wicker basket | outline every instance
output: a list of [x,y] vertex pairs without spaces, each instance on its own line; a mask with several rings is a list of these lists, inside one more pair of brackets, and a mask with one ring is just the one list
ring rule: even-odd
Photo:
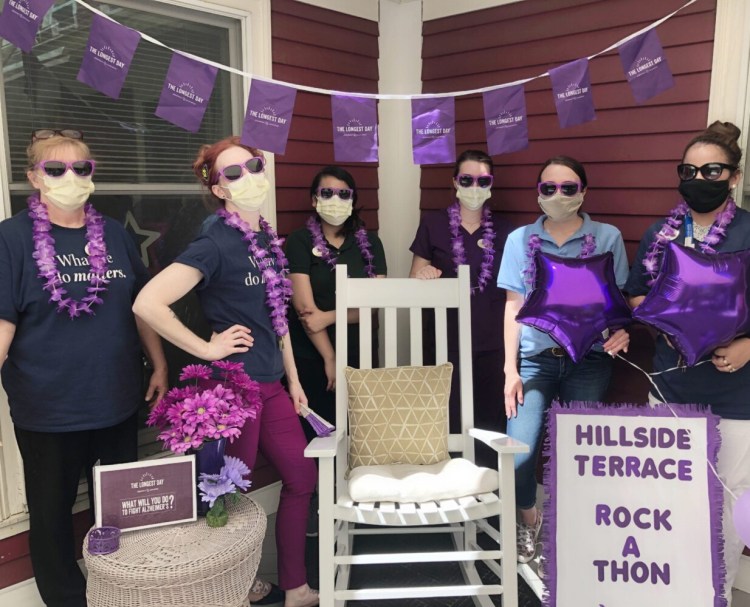
[[219,528],[209,528],[203,518],[193,523],[122,533],[119,551],[103,556],[95,556],[88,552],[88,535],[84,543],[84,557],[88,571],[87,598],[89,607],[239,607],[246,603],[247,594],[259,566],[262,544],[266,528],[266,517],[259,505],[244,495],[237,505],[229,506],[230,517],[227,526]]

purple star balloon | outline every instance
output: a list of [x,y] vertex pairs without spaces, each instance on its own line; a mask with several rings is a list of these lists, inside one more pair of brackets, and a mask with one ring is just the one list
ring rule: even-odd
[[687,365],[691,366],[720,346],[727,344],[740,334],[750,333],[750,312],[748,308],[750,281],[750,250],[729,253],[707,254],[671,242],[665,249],[660,272],[649,293],[633,313],[635,319],[666,334]]
[[609,252],[584,258],[566,258],[536,251],[534,259],[536,270],[534,287],[515,319],[519,322],[534,327],[550,335],[568,354],[575,363],[579,362],[602,336],[603,330],[622,328],[632,321],[630,309],[616,284],[613,253]]

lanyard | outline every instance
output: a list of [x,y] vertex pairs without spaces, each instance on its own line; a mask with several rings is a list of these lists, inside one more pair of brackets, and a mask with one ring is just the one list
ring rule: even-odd
[[685,232],[685,236],[684,245],[690,248],[694,248],[693,237],[693,220],[691,214],[687,213],[684,220]]

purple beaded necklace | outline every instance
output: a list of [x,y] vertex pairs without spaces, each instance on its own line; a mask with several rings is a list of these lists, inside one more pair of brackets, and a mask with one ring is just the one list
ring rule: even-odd
[[[318,252],[320,256],[329,266],[333,270],[336,265],[336,260],[331,252],[323,233],[319,222],[312,216],[306,221],[306,226],[312,237],[314,251]],[[368,238],[366,229],[362,227],[355,232],[355,238],[362,257],[365,262],[365,271],[370,279],[376,277],[373,263],[374,257],[371,251],[371,246]]]
[[94,315],[93,306],[104,304],[100,295],[106,292],[109,281],[106,276],[108,270],[107,251],[104,236],[104,218],[88,202],[84,208],[84,223],[86,230],[86,245],[85,250],[90,268],[88,294],[79,301],[69,297],[59,273],[56,259],[55,240],[50,234],[52,226],[46,206],[40,199],[37,193],[28,198],[29,215],[33,222],[34,258],[39,271],[37,276],[45,280],[43,290],[50,292],[49,303],[56,304],[58,313],[66,311],[71,319],[79,318],[81,314]]
[[[487,284],[492,278],[495,251],[494,247],[495,233],[490,208],[485,205],[482,211],[481,227],[483,231],[481,242],[481,246],[483,250],[483,260],[480,267],[477,286],[471,289],[472,296],[476,290],[483,292]],[[460,212],[460,203],[456,202],[447,209],[449,217],[449,225],[451,236],[451,247],[453,255],[453,264],[457,274],[459,265],[466,264],[464,239],[460,232],[462,220]]]
[[[656,279],[658,272],[659,259],[667,243],[676,238],[684,219],[689,212],[689,206],[682,200],[670,213],[659,231],[655,235],[642,262],[647,274],[650,278],[647,283],[650,287]],[[714,222],[704,240],[699,242],[700,250],[707,254],[716,254],[715,247],[720,244],[726,236],[727,227],[735,217],[737,207],[735,201],[730,197],[723,211],[717,213]]]
[[272,256],[268,255],[269,251],[258,246],[256,233],[252,229],[237,213],[231,213],[222,208],[217,210],[216,214],[223,219],[226,226],[239,230],[242,234],[242,240],[248,243],[248,251],[257,261],[265,283],[266,297],[266,302],[271,311],[270,316],[274,331],[280,339],[288,333],[287,310],[292,293],[291,282],[287,275],[287,259],[281,247],[283,242],[264,218],[260,217],[259,223],[262,230],[267,235]]

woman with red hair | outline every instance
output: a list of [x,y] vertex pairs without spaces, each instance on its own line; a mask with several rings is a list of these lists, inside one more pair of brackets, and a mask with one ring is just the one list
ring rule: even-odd
[[[307,442],[298,419],[300,408],[307,400],[299,381],[289,336],[286,316],[291,290],[282,242],[259,211],[271,187],[264,173],[265,161],[262,151],[242,145],[237,137],[231,137],[201,148],[192,168],[205,187],[218,216],[184,252],[145,287],[135,302],[134,312],[166,339],[191,354],[205,360],[225,359],[243,364],[247,374],[260,384],[263,406],[256,420],[246,425],[240,438],[228,447],[230,454],[240,457],[252,470],[259,450],[281,475],[282,485],[276,525],[279,585],[286,593],[284,607],[311,607],[318,604],[318,594],[308,586],[305,562],[305,535],[310,498],[318,476],[313,461],[303,456]],[[204,314],[214,332],[209,341],[205,341],[182,324],[169,307],[193,288],[197,291]],[[282,376],[286,376],[288,393],[281,384]],[[250,597],[252,604],[259,603],[252,593]]]

